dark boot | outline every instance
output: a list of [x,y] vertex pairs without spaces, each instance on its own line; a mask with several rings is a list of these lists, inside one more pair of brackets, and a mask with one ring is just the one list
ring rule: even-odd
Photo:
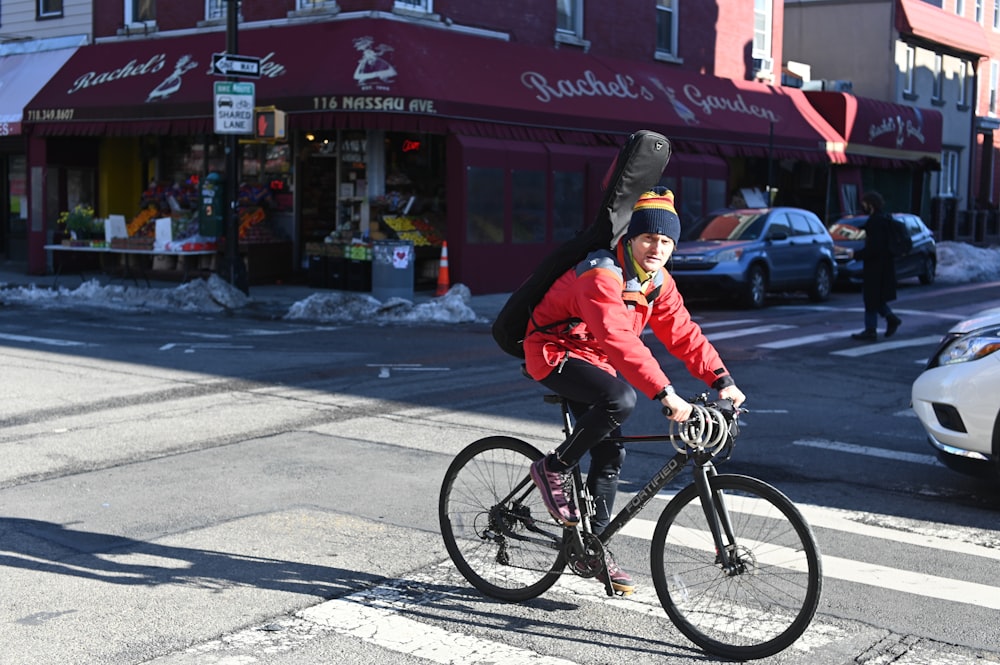
[[860,341],[877,341],[877,331],[869,329],[865,329],[865,330],[859,333],[855,333],[851,335],[852,339]]
[[885,334],[885,337],[888,338],[894,335],[901,323],[901,320],[898,316],[892,315],[888,318]]

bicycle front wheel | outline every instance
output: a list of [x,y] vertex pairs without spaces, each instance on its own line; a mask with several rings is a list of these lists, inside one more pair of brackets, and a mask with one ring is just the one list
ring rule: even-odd
[[[747,660],[769,657],[787,648],[805,631],[816,611],[822,586],[821,556],[810,527],[792,502],[776,488],[753,478],[737,475],[719,475],[709,479],[715,504],[705,511],[695,484],[685,488],[669,503],[659,519],[651,543],[652,574],[659,599],[673,623],[687,638],[708,652],[728,659]],[[708,512],[723,525],[722,537],[731,565],[724,567],[706,518]]]
[[565,565],[562,555],[563,527],[550,517],[529,475],[529,465],[543,454],[535,448],[520,440],[503,436],[493,436],[474,442],[459,453],[447,470],[440,493],[439,514],[441,532],[450,557],[463,576],[475,587],[487,595],[501,600],[516,602],[538,597],[556,582]]

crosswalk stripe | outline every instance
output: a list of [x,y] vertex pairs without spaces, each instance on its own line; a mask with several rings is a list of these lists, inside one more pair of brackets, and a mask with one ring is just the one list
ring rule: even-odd
[[759,344],[757,346],[761,348],[778,349],[815,343],[822,342],[833,339],[843,339],[848,336],[842,331],[833,332],[808,335]]
[[823,449],[887,459],[934,466],[945,466],[933,455],[929,455],[890,450],[880,448],[819,439],[794,440],[793,445]]
[[573,665],[571,661],[560,658],[542,656],[536,652],[485,639],[446,630],[402,616],[400,612],[420,603],[420,597],[412,598],[393,585],[382,585],[372,589],[352,594],[297,612],[301,618],[340,634],[354,636],[377,646],[444,664],[463,663],[491,665],[495,663],[558,665]]
[[895,340],[890,342],[868,343],[857,347],[831,352],[831,355],[835,355],[849,357],[858,357],[872,354],[894,349],[915,346],[931,345],[939,343],[941,339],[941,335],[935,335],[915,338],[903,339]]
[[[894,590],[926,597],[960,603],[976,605],[993,609],[1000,609],[1000,588],[982,584],[903,570],[882,565],[831,556],[822,555],[823,577]],[[650,520],[633,519],[621,530],[623,534],[645,540],[651,540],[656,523]],[[737,506],[726,506],[735,510]]]
[[706,335],[710,341],[714,341],[733,338],[792,329],[797,326],[784,324],[772,324],[766,325],[719,332],[713,332]]

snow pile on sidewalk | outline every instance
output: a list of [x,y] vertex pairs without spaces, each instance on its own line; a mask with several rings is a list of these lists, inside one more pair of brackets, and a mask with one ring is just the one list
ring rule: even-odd
[[335,292],[318,292],[293,304],[283,319],[288,320],[302,320],[328,322],[342,322],[355,321],[381,323],[396,322],[448,322],[452,323],[473,322],[477,318],[475,312],[469,307],[470,291],[465,285],[456,284],[444,295],[426,303],[415,304],[408,300],[399,298],[391,298],[384,303],[367,294]]

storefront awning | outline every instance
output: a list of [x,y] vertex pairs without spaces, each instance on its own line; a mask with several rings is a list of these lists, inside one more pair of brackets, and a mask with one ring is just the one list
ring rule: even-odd
[[22,134],[22,115],[24,107],[75,52],[77,48],[64,48],[55,50],[7,55],[0,57],[0,136],[10,136]]
[[807,91],[807,98],[830,124],[847,139],[845,150],[849,162],[888,168],[910,167],[938,168],[940,164],[942,145],[943,117],[939,111],[915,107],[855,96],[847,93],[824,91]]
[[[657,130],[672,138],[678,149],[724,156],[752,155],[826,162],[843,160],[842,139],[810,105],[800,90],[684,73],[671,66],[652,62],[644,65],[595,57],[572,49],[556,50],[386,19],[350,19],[291,26],[244,29],[239,32],[239,53],[262,58],[262,77],[255,82],[257,105],[273,105],[286,112],[290,129],[375,128],[402,131],[421,131],[563,143],[620,143],[620,137],[641,128]],[[97,135],[213,132],[213,83],[224,79],[211,74],[212,54],[225,51],[225,33],[217,33],[105,43],[83,48],[27,107],[26,118],[41,135]]]
[[992,52],[989,41],[982,25],[971,19],[967,19],[922,0],[897,0],[896,28],[900,33],[912,35],[926,41],[946,46],[957,52],[987,57]]

